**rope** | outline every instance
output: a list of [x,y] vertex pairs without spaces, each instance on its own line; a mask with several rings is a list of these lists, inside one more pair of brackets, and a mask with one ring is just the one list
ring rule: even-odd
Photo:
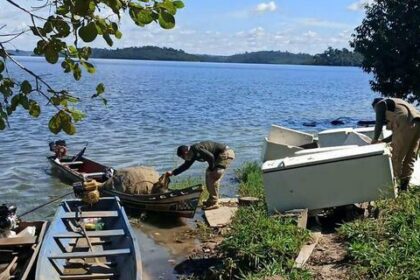
[[73,194],[73,191],[71,191],[50,201],[40,205],[30,210],[25,212],[22,214],[17,217],[20,218],[39,209],[48,205],[71,194]]

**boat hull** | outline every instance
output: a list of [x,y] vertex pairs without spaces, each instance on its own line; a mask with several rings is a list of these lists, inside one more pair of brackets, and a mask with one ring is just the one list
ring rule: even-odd
[[[200,196],[203,190],[202,185],[195,185],[190,187],[178,190],[170,190],[164,193],[158,194],[143,195],[131,194],[120,192],[114,189],[107,189],[101,188],[100,191],[101,195],[106,197],[119,196],[122,205],[136,211],[143,211],[158,212],[183,217],[190,218],[194,217],[196,209],[198,206]],[[56,161],[54,156],[50,156],[48,159],[55,173],[61,178],[67,182],[72,183],[85,181],[87,177],[84,177],[83,173],[88,174],[94,174],[105,173],[108,167],[84,157],[79,160],[84,163],[80,167],[80,169],[87,172],[78,172],[66,165]],[[96,177],[95,179],[100,182],[104,181],[104,177]]]

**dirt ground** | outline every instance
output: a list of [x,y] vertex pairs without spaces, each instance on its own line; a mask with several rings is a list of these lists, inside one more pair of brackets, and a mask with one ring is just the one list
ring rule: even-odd
[[306,264],[304,268],[308,269],[312,274],[315,279],[324,280],[341,279],[350,279],[349,270],[350,266],[347,260],[347,255],[344,243],[336,233],[327,233],[322,235],[319,241]]

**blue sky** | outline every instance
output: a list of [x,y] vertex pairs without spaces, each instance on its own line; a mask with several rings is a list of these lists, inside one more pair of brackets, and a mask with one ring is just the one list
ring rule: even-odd
[[[176,28],[171,30],[163,30],[155,24],[144,28],[139,28],[133,24],[128,16],[122,16],[121,27],[124,36],[113,46],[118,48],[133,46],[153,45],[181,49],[191,53],[199,53],[227,55],[237,53],[264,50],[277,50],[294,52],[317,53],[321,52],[329,46],[337,48],[348,47],[348,42],[355,27],[362,22],[364,15],[363,7],[364,3],[371,3],[371,0],[228,0],[184,0],[185,8],[179,11],[176,16]],[[19,31],[29,23],[27,16],[16,12],[16,8],[2,1],[0,12],[0,25],[7,24],[7,31]],[[21,36],[10,48],[32,49],[31,44],[36,43],[28,36]],[[40,2],[35,0],[22,0],[18,3],[25,3],[27,7]],[[99,38],[93,44],[97,47],[106,47],[104,41]]]

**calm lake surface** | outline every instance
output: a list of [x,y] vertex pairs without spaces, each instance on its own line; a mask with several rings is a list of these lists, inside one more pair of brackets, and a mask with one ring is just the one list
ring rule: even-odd
[[[76,136],[52,135],[47,128],[52,111],[45,110],[40,119],[32,119],[22,110],[17,111],[10,121],[11,128],[0,132],[0,184],[1,202],[16,203],[21,213],[70,190],[68,186],[50,175],[51,171],[46,158],[49,154],[48,141],[62,138],[67,141],[71,153],[76,153],[88,142],[86,156],[116,168],[138,165],[153,165],[160,172],[172,169],[181,162],[175,155],[177,146],[208,139],[224,142],[234,149],[237,157],[224,180],[224,194],[234,194],[232,183],[233,169],[238,167],[244,162],[260,159],[263,138],[267,135],[270,125],[276,124],[307,131],[317,131],[331,127],[330,121],[340,117],[346,117],[347,126],[355,126],[359,119],[375,119],[370,104],[375,95],[369,88],[369,76],[356,67],[331,67],[275,65],[233,64],[112,60],[93,60],[98,69],[96,75],[85,74],[80,82],[74,82],[71,76],[63,73],[59,65],[50,65],[39,58],[19,57],[20,61],[58,88],[69,88],[83,98],[79,107],[87,113],[86,119],[78,124]],[[108,107],[90,98],[99,82],[105,82]],[[203,176],[206,165],[202,163],[195,163],[192,168],[178,177]],[[54,205],[33,213],[29,219],[50,217],[56,209]],[[301,124],[315,120],[318,126],[310,129]],[[22,72],[11,66],[10,73],[23,77]],[[38,98],[43,105],[47,102]]]

